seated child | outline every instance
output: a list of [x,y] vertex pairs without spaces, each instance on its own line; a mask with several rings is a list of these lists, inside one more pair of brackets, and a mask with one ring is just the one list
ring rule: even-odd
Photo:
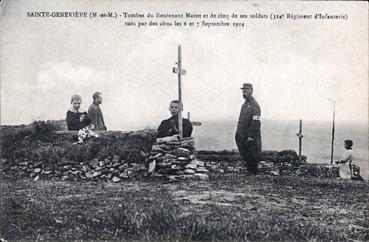
[[337,163],[339,167],[339,174],[340,178],[347,179],[351,179],[352,175],[351,168],[351,164],[353,159],[352,150],[353,142],[350,140],[345,140],[344,143],[345,149],[346,149],[342,157],[339,161],[336,161],[336,165]]
[[[178,115],[180,107],[179,106],[179,100],[175,100],[170,102],[169,110],[172,116],[168,119],[162,121],[158,128],[158,134],[157,138],[161,138],[169,136],[174,136],[172,135],[178,134]],[[188,119],[182,118],[183,130],[183,137],[191,137],[192,132],[193,128],[191,123]]]
[[72,106],[67,112],[66,116],[66,120],[67,126],[69,131],[77,131],[85,127],[91,123],[91,121],[89,117],[88,116],[87,112],[80,112],[79,109],[82,102],[81,96],[77,95],[73,95],[71,99],[71,102]]

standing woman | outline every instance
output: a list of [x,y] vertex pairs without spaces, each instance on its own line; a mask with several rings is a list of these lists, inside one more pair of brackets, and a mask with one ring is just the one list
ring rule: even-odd
[[77,95],[73,95],[71,98],[71,107],[67,112],[66,116],[66,120],[67,126],[69,131],[77,131],[89,125],[91,122],[90,118],[88,116],[87,112],[81,112],[79,111],[82,101],[81,96]]

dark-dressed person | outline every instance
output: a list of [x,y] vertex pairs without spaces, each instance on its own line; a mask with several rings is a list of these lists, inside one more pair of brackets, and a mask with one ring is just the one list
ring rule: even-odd
[[249,83],[245,83],[241,89],[243,92],[243,96],[245,101],[242,105],[236,132],[235,138],[238,149],[242,158],[246,163],[247,170],[251,174],[257,174],[258,170],[258,163],[261,158],[261,146],[262,146],[260,129],[261,125],[260,117],[261,113],[260,107],[256,100],[252,97],[253,91],[253,86]]
[[[169,106],[169,110],[172,116],[168,119],[162,121],[158,128],[158,138],[164,138],[162,137],[172,136],[176,134],[178,134],[178,115],[180,108],[178,99],[173,101],[171,101]],[[182,118],[183,130],[183,137],[191,137],[192,132],[193,128],[191,123],[188,119]]]
[[88,116],[87,112],[81,112],[79,111],[82,101],[81,97],[78,95],[73,95],[71,98],[71,107],[67,112],[66,116],[66,120],[67,126],[69,131],[77,131],[89,125],[91,122],[90,118]]
[[93,102],[90,106],[88,110],[88,115],[91,120],[91,124],[95,125],[94,126],[94,130],[107,130],[107,129],[104,122],[103,114],[101,110],[100,105],[102,102],[102,94],[99,92],[95,92],[93,95]]

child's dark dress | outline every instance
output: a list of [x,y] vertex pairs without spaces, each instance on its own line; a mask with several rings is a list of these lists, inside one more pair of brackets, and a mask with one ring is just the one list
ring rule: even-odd
[[[66,120],[67,126],[69,131],[77,131],[89,125],[91,122],[90,118],[88,116],[87,112],[78,113],[68,110],[66,116]],[[80,120],[80,116],[84,114],[85,115],[85,119],[81,122]]]
[[[171,129],[172,123],[173,121],[174,123],[176,128],[178,129],[178,118],[172,116],[171,118],[162,121],[158,128],[158,133],[157,138],[161,138],[169,136],[173,136],[174,135],[179,133]],[[193,129],[191,122],[187,119],[183,118],[182,120],[183,130],[183,137],[191,137],[191,136]]]

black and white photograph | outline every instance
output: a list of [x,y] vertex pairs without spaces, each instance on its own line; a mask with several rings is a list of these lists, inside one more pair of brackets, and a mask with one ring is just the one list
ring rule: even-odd
[[0,142],[0,241],[320,241],[369,241],[368,82],[368,1],[209,1],[181,0],[132,1],[126,0],[2,0],[0,4]]

